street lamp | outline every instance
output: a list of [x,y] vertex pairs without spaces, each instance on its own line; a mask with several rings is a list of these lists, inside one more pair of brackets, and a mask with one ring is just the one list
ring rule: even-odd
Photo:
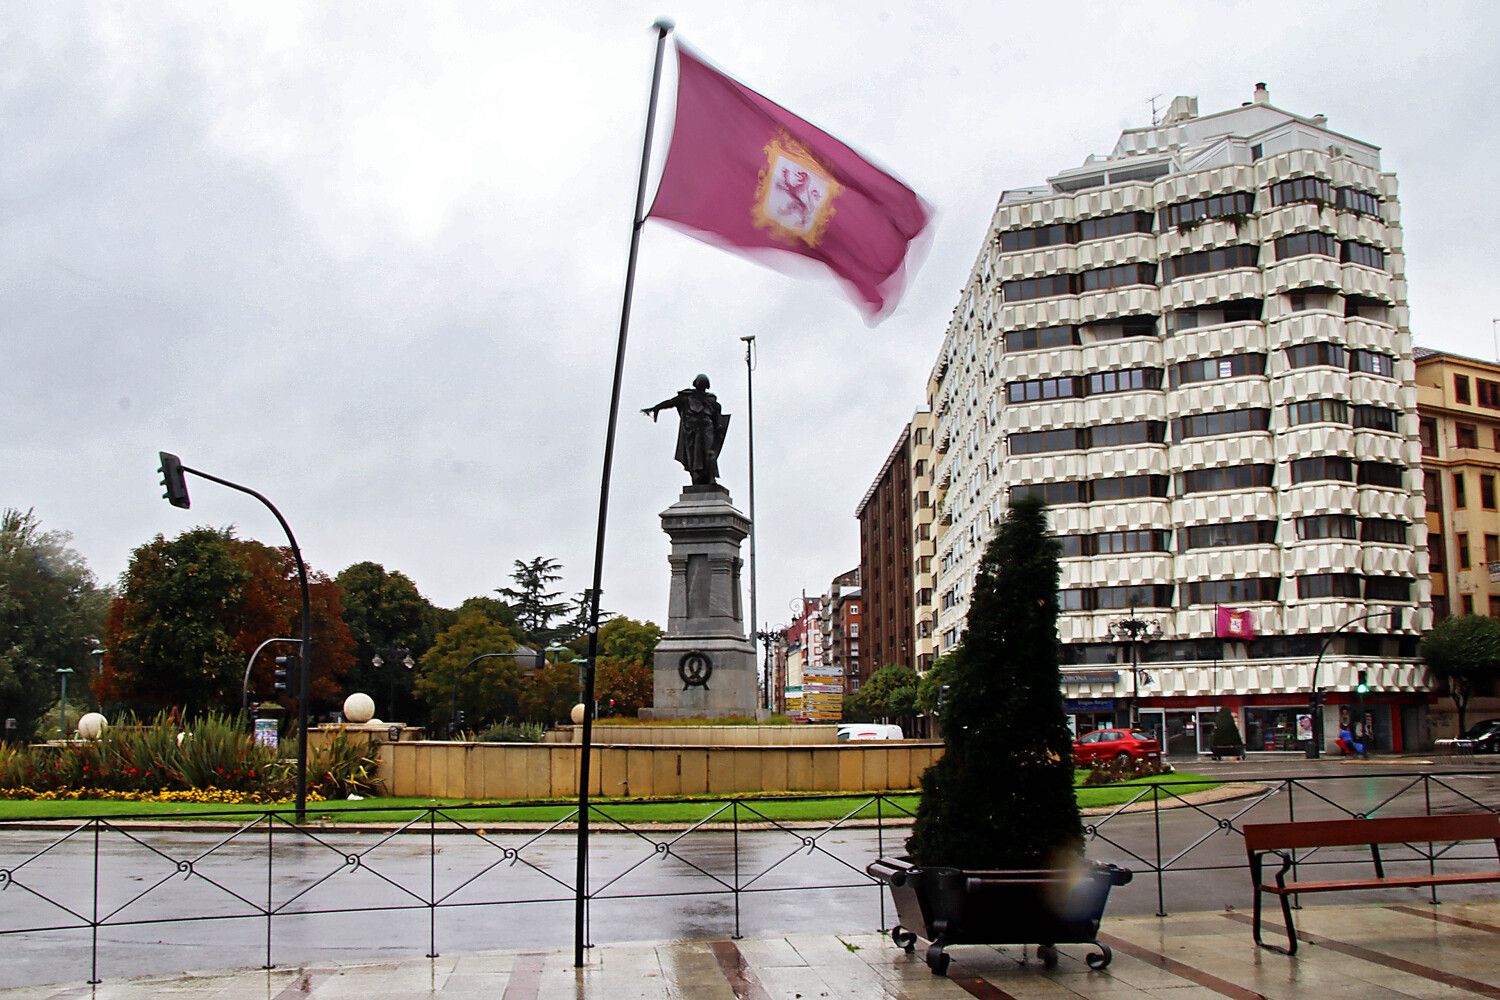
[[778,627],[773,627],[766,622],[756,635],[763,645],[764,650],[763,685],[762,702],[768,711],[774,711],[774,702],[772,698],[773,686],[772,674],[773,670],[772,661],[773,644],[785,629]]
[[1398,607],[1393,607],[1385,612],[1375,612],[1353,618],[1341,625],[1327,636],[1321,646],[1315,665],[1312,681],[1312,691],[1313,739],[1306,752],[1307,759],[1321,759],[1325,731],[1322,708],[1322,690],[1320,684],[1321,665],[1323,658],[1332,642],[1339,634],[1352,625],[1383,617],[1388,617],[1391,631],[1396,632],[1402,628],[1402,610]]
[[59,709],[60,713],[60,740],[66,740],[67,682],[68,676],[75,672],[71,667],[57,668],[56,672],[60,680],[61,688]]
[[1129,617],[1112,622],[1108,628],[1118,641],[1129,645],[1131,657],[1131,672],[1132,678],[1130,710],[1128,720],[1131,729],[1139,728],[1139,700],[1144,672],[1139,665],[1139,650],[1145,644],[1159,640],[1163,633],[1159,619],[1146,620],[1137,616],[1132,606]]
[[[475,664],[486,659],[496,657],[510,657],[518,659],[529,657],[534,659],[538,658],[535,651],[524,647],[519,647],[514,650],[506,652],[494,652],[481,654],[473,658],[455,675],[450,694],[450,714],[447,722],[449,739],[453,737],[454,729],[454,722],[457,712],[458,689],[461,680]],[[406,662],[410,663],[409,655]]]
[[397,662],[408,671],[412,670],[416,664],[410,653],[409,649],[405,647],[388,647],[375,653],[371,659],[371,665],[379,672],[387,663],[381,652],[390,654],[394,662],[389,677],[387,711],[391,717],[395,718],[395,699],[396,679],[399,673],[395,668]]

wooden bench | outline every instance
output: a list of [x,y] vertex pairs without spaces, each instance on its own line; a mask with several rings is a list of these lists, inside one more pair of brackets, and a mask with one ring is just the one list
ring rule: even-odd
[[[1500,862],[1500,813],[1450,815],[1246,824],[1243,831],[1254,890],[1253,936],[1256,944],[1288,955],[1296,954],[1297,942],[1289,897],[1295,894],[1350,891],[1381,888],[1431,887],[1456,884],[1500,883],[1500,870],[1436,873],[1433,869],[1431,844],[1481,840],[1493,840]],[[1375,877],[1316,881],[1287,881],[1296,849],[1369,846]],[[1387,875],[1380,851],[1381,845],[1428,845],[1427,855],[1420,859],[1429,861],[1427,873]],[[1262,893],[1279,896],[1289,944],[1285,949],[1261,941]],[[1263,862],[1268,853],[1281,859],[1281,867],[1271,883],[1262,876]]]

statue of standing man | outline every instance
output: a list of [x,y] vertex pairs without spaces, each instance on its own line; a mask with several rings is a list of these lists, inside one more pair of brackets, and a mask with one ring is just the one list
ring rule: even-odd
[[690,473],[693,485],[714,485],[718,478],[717,459],[729,424],[729,416],[724,414],[714,394],[708,391],[710,382],[706,375],[700,374],[694,380],[692,388],[680,390],[674,397],[640,411],[655,420],[661,410],[671,408],[678,411],[679,425],[675,458]]

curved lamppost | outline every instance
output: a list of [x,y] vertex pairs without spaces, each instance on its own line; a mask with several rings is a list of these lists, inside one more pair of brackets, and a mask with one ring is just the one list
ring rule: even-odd
[[1326,636],[1315,663],[1312,685],[1313,740],[1306,753],[1308,760],[1321,758],[1325,734],[1322,707],[1322,689],[1320,685],[1321,663],[1334,638],[1352,625],[1388,616],[1391,631],[1396,632],[1402,628],[1402,608],[1392,607],[1388,611],[1370,613],[1350,619]]
[[507,652],[491,652],[475,656],[456,673],[451,687],[450,702],[450,714],[447,722],[449,739],[454,735],[454,723],[457,713],[458,688],[461,681],[475,664],[485,659],[499,657],[509,657],[517,659],[531,658],[535,665],[541,658],[539,653],[528,648],[521,647]]
[[1159,619],[1144,619],[1137,616],[1132,606],[1129,617],[1112,622],[1108,628],[1118,641],[1129,645],[1132,680],[1128,721],[1130,729],[1139,728],[1139,694],[1142,683],[1143,672],[1139,665],[1139,650],[1145,644],[1159,640],[1163,634]]

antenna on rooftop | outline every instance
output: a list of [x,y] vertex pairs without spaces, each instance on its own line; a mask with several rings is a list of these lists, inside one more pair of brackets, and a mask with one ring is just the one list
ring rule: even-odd
[[1149,98],[1148,101],[1151,111],[1151,122],[1153,127],[1159,124],[1158,102],[1165,94],[1159,93]]

